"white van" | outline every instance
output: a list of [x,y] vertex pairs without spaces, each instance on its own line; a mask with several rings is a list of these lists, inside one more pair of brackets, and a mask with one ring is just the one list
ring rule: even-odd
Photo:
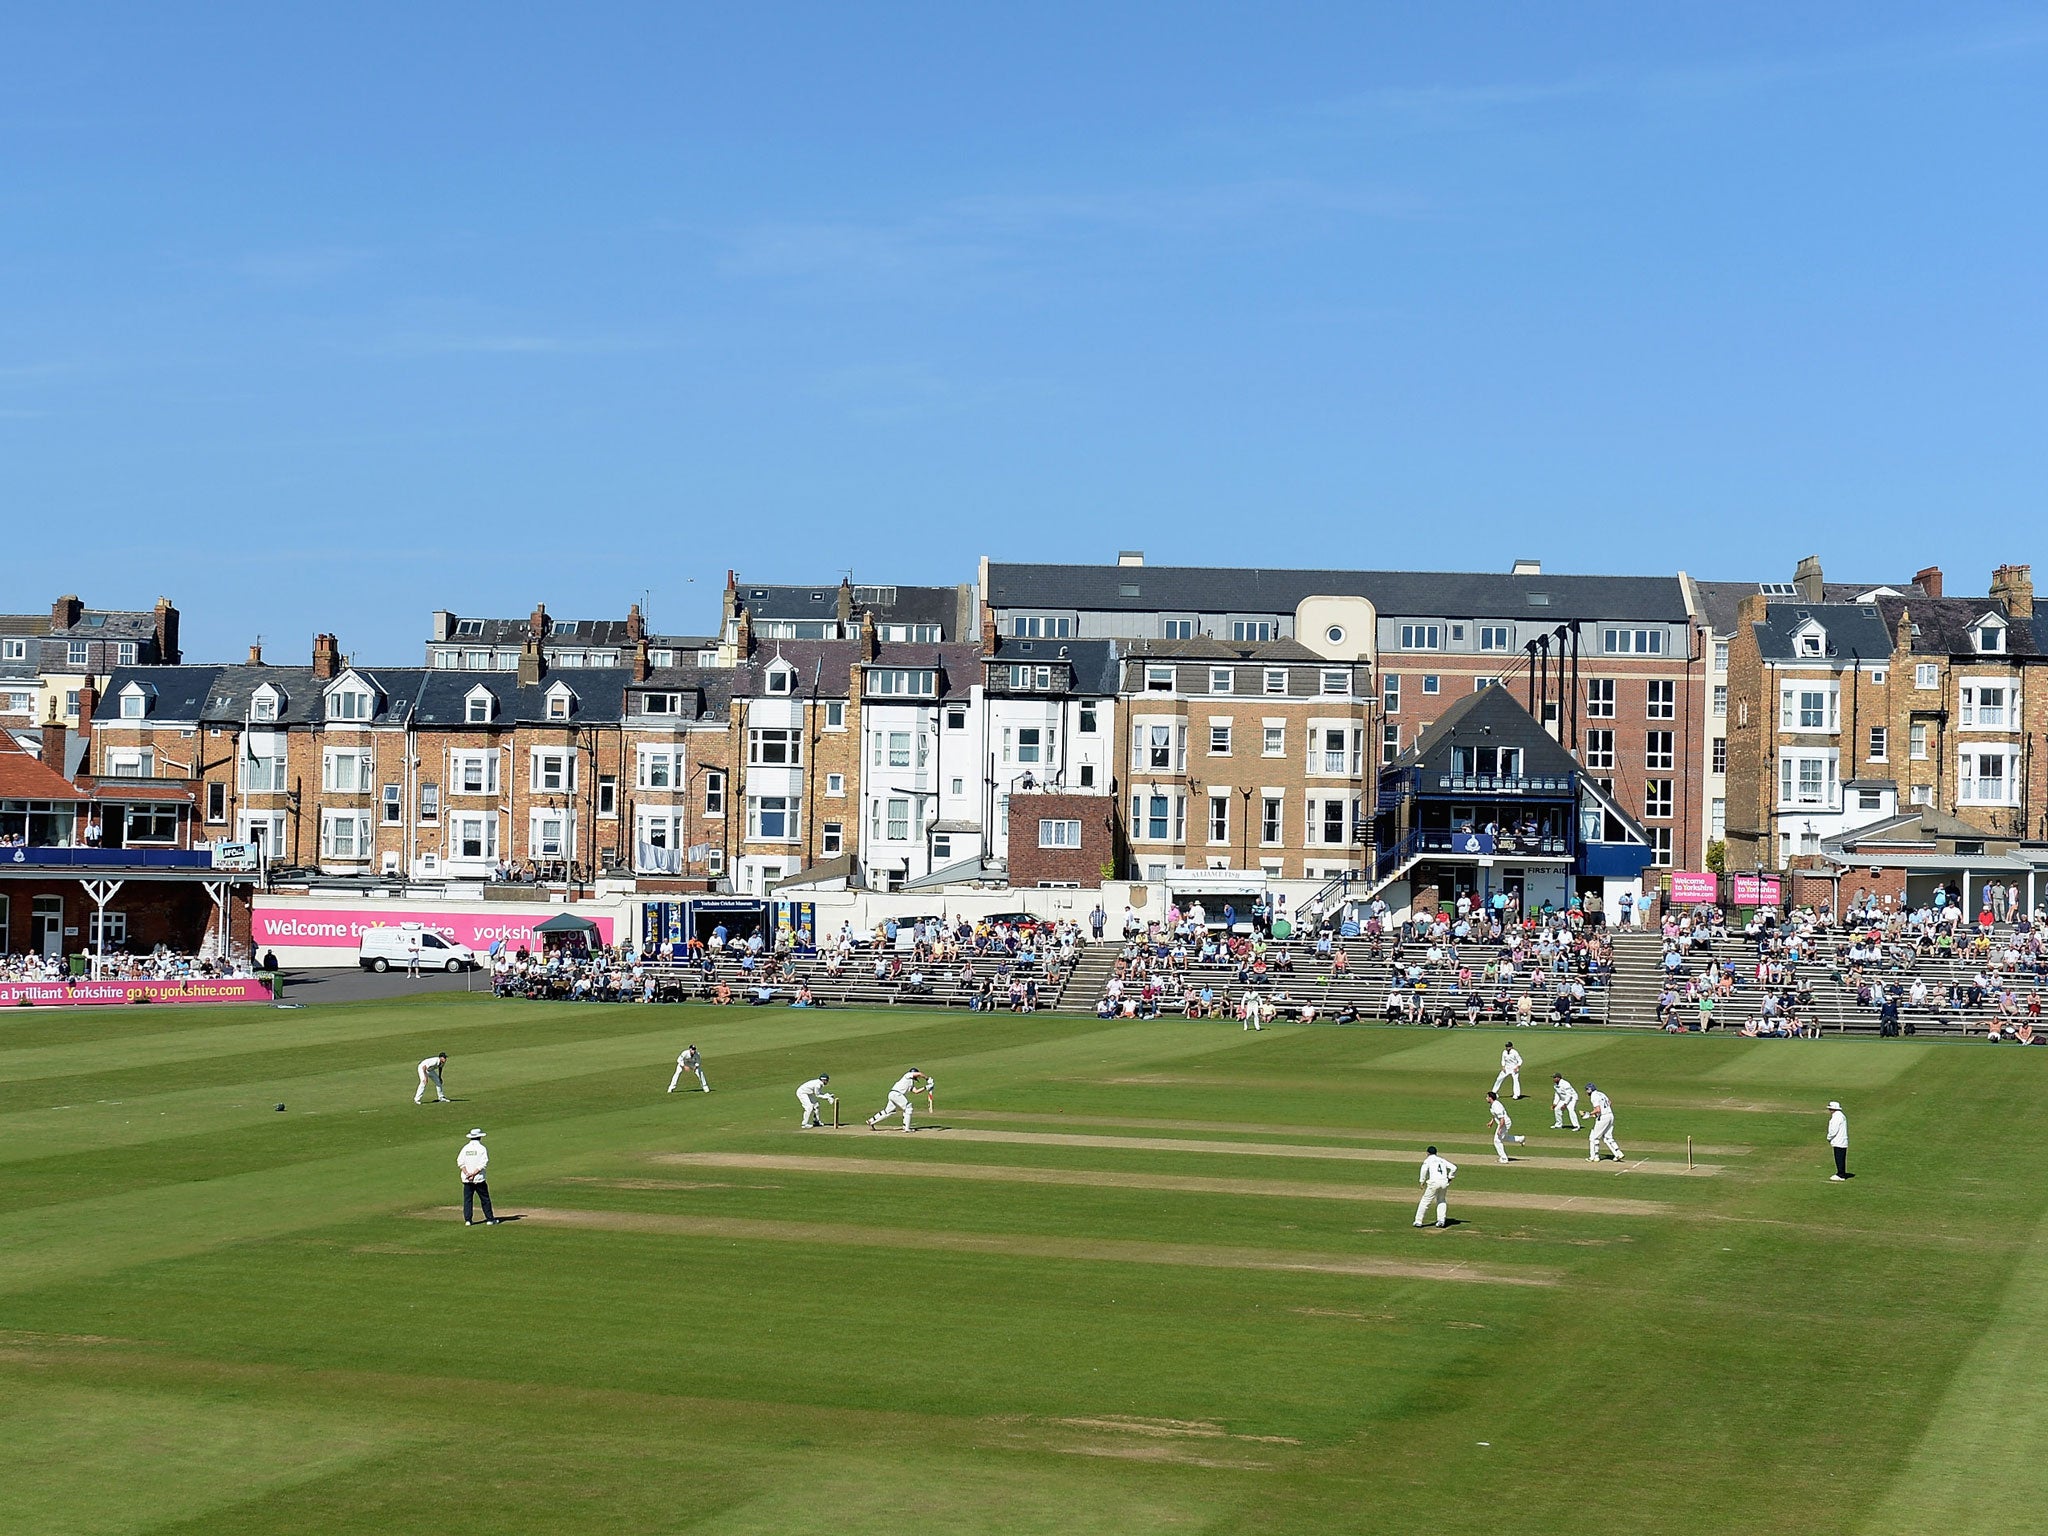
[[477,968],[481,962],[473,951],[424,928],[419,924],[408,924],[366,930],[360,939],[359,966],[365,970],[385,972],[395,967],[410,968],[416,955],[419,969],[454,972]]

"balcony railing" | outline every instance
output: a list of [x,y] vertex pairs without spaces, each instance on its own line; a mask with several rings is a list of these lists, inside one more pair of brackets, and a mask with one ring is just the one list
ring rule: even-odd
[[211,850],[148,849],[144,848],[80,848],[33,846],[0,847],[0,867],[143,869],[212,869],[215,857]]

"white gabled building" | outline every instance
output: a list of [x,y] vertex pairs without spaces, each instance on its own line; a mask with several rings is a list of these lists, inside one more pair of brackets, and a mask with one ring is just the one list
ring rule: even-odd
[[990,844],[985,834],[984,698],[979,650],[971,645],[882,645],[875,660],[860,664],[858,689],[861,742],[859,831],[861,868],[871,889],[898,889],[937,870],[981,859]]

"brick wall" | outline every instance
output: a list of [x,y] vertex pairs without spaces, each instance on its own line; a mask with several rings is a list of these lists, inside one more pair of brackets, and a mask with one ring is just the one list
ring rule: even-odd
[[[1116,802],[1109,796],[1062,793],[1019,793],[1011,795],[1009,811],[1008,865],[1011,884],[1024,887],[1053,883],[1100,887],[1106,874],[1115,875],[1119,865]],[[1040,847],[1040,824],[1044,821],[1079,822],[1079,847]]]

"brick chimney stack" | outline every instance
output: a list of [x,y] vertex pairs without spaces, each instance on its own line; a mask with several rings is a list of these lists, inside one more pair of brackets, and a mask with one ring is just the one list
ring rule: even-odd
[[997,624],[992,605],[983,602],[981,606],[980,625],[980,636],[983,655],[992,658],[996,652],[999,638]]
[[78,692],[77,724],[76,729],[81,738],[88,738],[92,728],[98,699],[97,688],[89,677],[82,682]]
[[843,636],[854,618],[854,599],[850,578],[843,576],[837,592],[836,614],[840,627],[840,631]]
[[50,700],[48,718],[41,727],[40,757],[43,763],[61,776],[65,773],[65,759],[70,731],[59,715],[57,698],[53,695]]
[[[537,686],[546,672],[546,662],[540,639],[531,633],[522,648],[517,671],[517,683],[523,687]],[[536,611],[536,623],[540,622],[538,609]]]
[[862,662],[872,662],[876,659],[878,632],[873,612],[863,610],[860,620],[859,639],[860,644],[859,655]]
[[180,613],[168,597],[158,597],[154,610],[154,620],[157,660],[161,665],[178,665],[181,661],[179,629]]
[[248,664],[252,666],[259,666],[264,665],[260,641],[250,644],[248,656]]
[[1914,581],[1927,596],[1934,598],[1943,597],[1943,574],[1940,566],[1929,566],[1915,573]]
[[529,637],[536,641],[545,639],[549,632],[549,619],[543,604],[537,604],[529,620]]
[[632,673],[632,682],[639,683],[647,681],[651,672],[649,648],[646,638],[642,635],[635,643],[633,654]]
[[629,641],[639,642],[644,640],[646,636],[645,622],[639,604],[630,605],[626,621],[626,634]]
[[2010,618],[2017,620],[2031,620],[2034,594],[2031,579],[2031,566],[2006,564],[1995,568],[1988,596],[2003,603]]
[[73,593],[61,597],[52,605],[51,620],[53,628],[64,629],[76,625],[83,615],[83,606],[81,600]]
[[1799,562],[1794,574],[1793,583],[1804,601],[1811,604],[1824,603],[1824,578],[1819,556],[1809,555]]
[[337,637],[329,632],[314,636],[312,663],[313,676],[318,680],[327,681],[338,677],[341,670],[341,662]]

